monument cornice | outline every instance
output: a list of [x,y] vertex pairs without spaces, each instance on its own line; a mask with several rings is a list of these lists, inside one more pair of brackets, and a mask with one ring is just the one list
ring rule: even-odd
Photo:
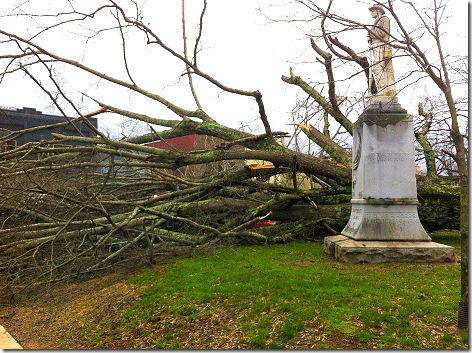
[[356,128],[362,124],[373,125],[377,125],[385,128],[390,125],[395,125],[400,122],[412,122],[411,118],[405,109],[403,109],[399,103],[375,103],[368,105],[353,126]]

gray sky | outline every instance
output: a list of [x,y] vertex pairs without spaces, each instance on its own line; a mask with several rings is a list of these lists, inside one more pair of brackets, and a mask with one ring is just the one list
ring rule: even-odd
[[[309,82],[324,82],[326,78],[306,35],[317,26],[317,22],[275,23],[267,19],[303,18],[310,14],[306,7],[289,1],[208,0],[198,61],[200,69],[229,87],[247,90],[258,90],[262,93],[268,117],[274,130],[290,130],[285,124],[291,120],[290,115],[296,96],[305,97],[301,89],[284,83],[279,77],[289,74],[289,66],[293,67],[294,73]],[[128,80],[123,64],[121,38],[118,31],[106,31],[86,42],[84,36],[114,23],[101,14],[95,20],[66,26],[60,31],[47,31],[34,41],[54,53],[79,61],[93,68],[121,79]],[[143,36],[135,31],[126,30],[127,48],[130,71],[137,84],[186,109],[196,109],[190,92],[187,79],[180,76],[185,66],[158,46],[145,48]],[[60,64],[56,65],[62,85],[74,101],[82,102],[84,113],[96,109],[96,104],[82,97],[82,92],[111,105],[160,118],[175,118],[174,114],[158,103],[83,73]],[[221,124],[237,127],[244,123],[262,131],[262,126],[258,120],[258,109],[253,99],[223,92],[199,77],[194,77],[195,87],[204,110]],[[144,9],[144,22],[152,28],[164,42],[178,52],[182,52],[181,1],[147,0]],[[0,87],[0,105],[16,107],[26,106],[44,110],[49,104],[41,90],[22,74],[18,73],[5,78]],[[445,52],[461,52],[467,55],[467,1],[455,0],[448,3],[452,17],[445,22],[446,33],[443,42]],[[22,3],[17,11],[53,14],[60,5],[64,11],[69,8],[66,0],[48,1],[2,0],[1,16]],[[0,17],[0,27],[4,30],[26,36],[37,31],[38,26],[50,24],[57,18]],[[334,2],[334,12],[368,24],[373,22],[368,9],[370,2],[340,0]],[[418,102],[418,96],[424,93],[425,85],[430,93],[438,92],[428,79],[399,92],[399,102],[413,114]],[[186,22],[189,52],[193,51],[198,21],[203,1],[187,0]],[[354,31],[341,34],[340,39],[358,51],[367,50],[366,33]],[[365,79],[360,75],[354,79],[338,84],[339,93],[344,94],[352,90],[361,91],[365,89]],[[394,68],[397,79],[415,66],[407,59],[394,59]],[[71,3],[88,11],[107,1],[80,0]],[[120,121],[108,114],[100,116],[99,125],[111,127]],[[413,26],[417,19],[398,8],[399,14],[408,26]],[[335,72],[337,79],[347,78],[352,72],[339,67]],[[42,81],[50,87],[43,69],[37,68]],[[428,42],[429,53],[434,51],[434,43]],[[455,95],[465,94],[467,88],[461,88]],[[358,116],[354,113],[349,118],[354,122]],[[392,33],[398,30],[392,27]]]

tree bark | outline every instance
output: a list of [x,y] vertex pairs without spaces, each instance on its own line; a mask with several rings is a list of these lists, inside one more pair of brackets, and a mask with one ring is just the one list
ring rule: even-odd
[[430,130],[433,118],[433,113],[425,111],[422,103],[418,103],[418,114],[424,117],[425,121],[423,126],[415,135],[416,138],[419,144],[422,146],[427,170],[426,177],[437,177],[437,171],[434,152],[430,142],[427,137],[427,135]]

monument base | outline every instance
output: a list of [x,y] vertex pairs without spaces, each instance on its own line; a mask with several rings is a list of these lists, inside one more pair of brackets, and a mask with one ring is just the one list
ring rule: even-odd
[[453,247],[433,242],[386,241],[357,241],[342,235],[330,236],[324,238],[324,250],[326,254],[338,261],[348,263],[387,263],[391,262],[412,263],[444,263],[456,261],[455,252]]
[[377,103],[385,104],[398,103],[398,98],[395,96],[371,96],[373,97],[369,97],[366,102],[366,107],[372,104],[379,104]]

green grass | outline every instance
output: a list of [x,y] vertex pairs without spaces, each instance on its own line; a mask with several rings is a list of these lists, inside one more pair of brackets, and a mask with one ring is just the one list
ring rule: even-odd
[[[157,333],[160,329],[161,315],[174,316],[176,324],[156,338],[148,348],[182,348],[185,337],[178,331],[210,319],[213,314],[223,311],[235,318],[225,330],[240,333],[240,344],[256,349],[265,348],[285,348],[295,344],[302,333],[312,332],[313,348],[467,348],[467,337],[449,334],[447,328],[456,324],[459,295],[460,269],[456,264],[441,266],[422,264],[343,264],[327,260],[320,244],[296,242],[286,245],[241,247],[222,250],[210,255],[176,260],[168,267],[165,275],[152,269],[129,279],[128,283],[145,287],[139,299],[122,315],[115,318],[124,329],[134,333],[141,326],[154,327]],[[101,324],[96,329],[100,336],[88,331],[87,337],[95,346],[106,330]],[[439,335],[431,335],[431,327],[444,328]]]
[[436,231],[429,233],[429,234],[433,241],[444,244],[456,247],[460,250],[460,235],[459,231],[455,230],[439,230],[441,231]]
[[92,326],[88,325],[86,325],[83,330],[82,332],[82,336],[85,341],[86,341],[88,346],[91,347],[96,348],[100,348],[102,341],[103,330],[99,328],[94,330],[93,331]]
[[447,245],[452,246],[455,248],[455,252],[457,257],[460,258],[461,249],[460,248],[460,235],[459,231],[455,230],[438,230],[440,231],[436,231],[429,233],[430,237],[431,237],[432,241]]
[[163,337],[159,339],[155,340],[153,348],[158,349],[176,349],[180,348],[180,341],[181,333],[174,334],[172,331],[168,331],[170,332]]

